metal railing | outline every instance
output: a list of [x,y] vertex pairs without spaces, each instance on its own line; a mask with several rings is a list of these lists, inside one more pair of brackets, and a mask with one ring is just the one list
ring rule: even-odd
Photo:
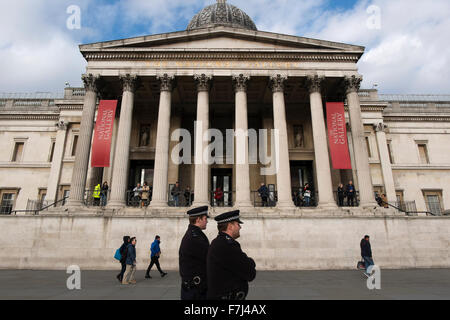
[[47,210],[50,208],[55,207],[63,206],[65,203],[65,201],[70,197],[64,197],[64,198],[57,201],[51,204],[40,208],[41,209],[29,210],[15,210],[10,213],[11,215],[15,215],[18,213],[32,213],[35,215],[39,215],[39,212]]
[[174,194],[169,190],[168,193],[168,205],[171,207],[191,207],[194,200],[194,192],[190,190],[181,191],[178,195]]
[[234,203],[235,195],[235,191],[222,191],[218,192],[215,190],[213,191],[209,191],[210,201],[210,205],[213,207],[232,207]]
[[108,192],[101,191],[99,197],[94,196],[94,190],[85,190],[84,199],[84,205],[89,207],[96,206],[101,207],[105,207],[110,196],[110,190],[106,191]]
[[139,208],[148,207],[150,204],[152,197],[152,189],[150,189],[149,193],[148,191],[148,196],[145,196],[143,191],[138,191],[128,190],[126,194],[126,206],[131,207]]
[[[318,202],[318,193],[312,190],[311,189],[309,193],[303,191],[303,188],[292,188],[291,194],[293,202],[296,207],[316,207]],[[310,195],[308,198],[308,194]]]
[[277,191],[269,191],[269,193],[267,196],[263,197],[261,195],[258,191],[251,191],[252,201],[254,207],[267,207],[271,208],[276,207],[277,203],[278,197]]
[[12,213],[13,205],[4,205],[0,206],[0,215],[11,215]]
[[349,197],[349,194],[345,191],[342,193],[335,191],[334,196],[336,203],[339,207],[359,207],[360,203],[360,198],[359,191],[355,191],[353,197]]

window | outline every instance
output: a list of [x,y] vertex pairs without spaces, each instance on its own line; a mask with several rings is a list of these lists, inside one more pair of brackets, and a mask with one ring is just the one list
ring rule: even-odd
[[429,160],[427,146],[426,144],[418,144],[419,156],[421,165],[422,164],[428,164],[430,163]]
[[425,191],[424,194],[426,204],[427,208],[428,211],[436,215],[442,215],[442,195],[441,191]]
[[391,141],[388,141],[387,144],[388,152],[391,165],[392,164],[394,164],[394,160],[393,156],[392,151]]
[[368,154],[369,158],[372,158],[372,154],[370,146],[369,137],[366,136],[365,138]]
[[24,142],[16,142],[15,145],[13,153],[12,162],[20,162],[22,159],[23,152],[24,146]]
[[6,215],[10,215],[13,209],[16,195],[15,193],[5,192],[6,193],[2,193],[0,208],[0,214]]
[[400,203],[404,201],[404,195],[403,191],[396,191],[397,204],[398,203]]
[[54,153],[55,147],[56,142],[53,140],[52,139],[51,145],[49,158],[49,162],[53,162]]
[[76,154],[77,145],[78,141],[78,135],[74,135],[73,139],[72,148],[71,155],[73,158]]

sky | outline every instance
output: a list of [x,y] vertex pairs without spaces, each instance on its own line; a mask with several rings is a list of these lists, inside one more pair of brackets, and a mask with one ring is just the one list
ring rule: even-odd
[[[360,74],[364,77],[362,88],[372,88],[376,83],[381,93],[414,94],[450,94],[450,43],[448,35],[450,31],[450,0],[422,0],[227,0],[246,12],[254,21],[259,30],[365,46],[366,50],[358,65]],[[66,82],[73,86],[81,86],[81,76],[85,71],[86,63],[79,51],[80,44],[127,38],[137,36],[185,30],[191,18],[204,7],[215,2],[215,0],[20,0],[11,1],[0,0],[0,92],[62,92]]]

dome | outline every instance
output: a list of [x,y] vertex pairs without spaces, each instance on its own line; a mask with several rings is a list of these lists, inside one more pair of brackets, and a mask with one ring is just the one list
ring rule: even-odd
[[236,28],[240,28],[257,31],[256,25],[248,15],[240,9],[227,3],[226,0],[217,0],[217,3],[206,7],[193,17],[186,30],[193,30],[217,26],[227,26]]

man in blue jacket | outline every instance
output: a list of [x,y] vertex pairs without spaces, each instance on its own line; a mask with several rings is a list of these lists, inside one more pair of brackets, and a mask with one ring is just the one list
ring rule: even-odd
[[161,270],[159,260],[161,254],[160,245],[160,236],[157,235],[154,242],[152,243],[151,248],[151,262],[147,270],[145,278],[150,279],[151,278],[150,274],[151,268],[152,270],[153,265],[156,265],[159,272],[160,272],[162,278],[168,274]]
[[371,248],[370,239],[369,235],[365,235],[365,236],[361,241],[360,245],[361,251],[361,255],[365,263],[366,271],[366,276],[368,273],[368,269],[371,265],[375,265],[374,264],[372,256],[372,252]]

